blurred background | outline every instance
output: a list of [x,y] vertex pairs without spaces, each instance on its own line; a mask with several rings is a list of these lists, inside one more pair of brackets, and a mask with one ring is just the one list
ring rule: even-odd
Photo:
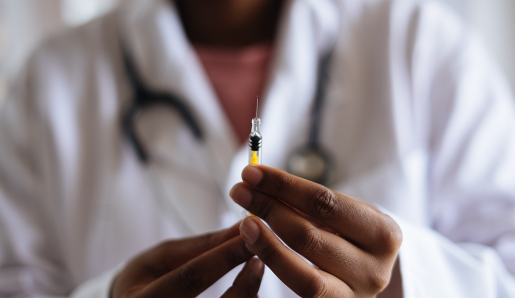
[[[50,34],[54,34],[71,26],[77,26],[107,12],[124,1],[131,0],[0,0],[0,104],[6,93],[9,83],[19,70],[30,53],[39,42]],[[437,0],[445,3],[459,15],[485,42],[490,51],[504,70],[514,88],[515,86],[515,0]]]

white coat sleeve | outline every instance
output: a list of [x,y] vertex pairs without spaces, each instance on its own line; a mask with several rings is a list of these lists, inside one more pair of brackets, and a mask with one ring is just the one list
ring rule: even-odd
[[0,110],[0,297],[67,297],[75,290],[73,297],[107,297],[110,284],[117,271],[113,270],[79,287],[66,264],[60,229],[59,205],[56,193],[60,187],[51,178],[57,176],[55,170],[48,158],[50,140],[52,136],[44,111],[44,104],[38,98],[38,90],[49,86],[40,86],[38,79],[46,71],[40,66],[34,66],[34,56],[26,67],[26,71],[20,76]]
[[30,75],[30,63],[25,73],[18,79],[0,112],[0,297],[62,297],[68,292],[71,282],[61,258],[57,233],[58,222],[52,221],[52,210],[49,198],[49,174],[46,162],[47,139],[49,135],[45,130],[44,120],[33,94],[35,90],[35,83]]
[[429,228],[405,221],[383,210],[393,218],[399,225],[403,234],[403,241],[399,254],[404,298],[427,298],[442,297],[465,298],[510,298],[515,297],[515,279],[506,269],[498,253],[493,249],[485,245],[468,243],[456,244]]
[[[407,228],[418,244],[408,239],[404,249],[419,255],[417,264],[439,268],[428,281],[418,280],[436,286],[445,280],[456,283],[455,291],[444,294],[445,297],[515,297],[515,282],[511,274],[515,273],[515,102],[508,83],[498,67],[475,37],[443,9],[437,5],[431,3],[420,16],[420,33],[422,37],[415,52],[414,72],[425,73],[416,69],[418,63],[431,72],[414,79],[420,82],[422,77],[429,83],[429,94],[426,106],[429,117],[427,123],[427,145],[429,149],[430,163],[428,186],[431,227],[451,241],[449,242],[438,235],[420,231],[418,238],[414,229]],[[422,267],[414,270],[408,275],[415,275],[424,271]],[[484,293],[478,289],[490,289]],[[474,288],[478,294],[472,295]]]
[[68,292],[71,282],[62,261],[58,237],[56,231],[59,222],[52,221],[53,210],[49,196],[49,174],[45,159],[48,134],[45,130],[44,120],[33,94],[35,86],[30,74],[30,62],[28,69],[17,81],[0,111],[0,297],[62,297]]

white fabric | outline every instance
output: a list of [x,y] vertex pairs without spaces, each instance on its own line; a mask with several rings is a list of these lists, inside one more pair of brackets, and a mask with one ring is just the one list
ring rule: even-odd
[[102,298],[109,298],[110,296],[112,282],[113,282],[115,277],[125,268],[125,262],[115,268],[103,273],[99,276],[84,283],[77,287],[70,296],[72,298],[87,298],[91,297]]
[[[101,275],[145,249],[167,239],[218,230],[239,220],[238,208],[227,196],[229,187],[240,180],[240,172],[247,162],[246,146],[239,147],[206,76],[185,37],[175,10],[163,0],[138,0],[109,15],[45,43],[31,59],[0,115],[0,297],[64,297],[76,289],[75,297],[98,297],[97,293],[105,293],[115,273]],[[405,297],[515,297],[514,280],[504,267],[515,273],[515,184],[513,180],[515,165],[515,112],[508,84],[480,45],[448,12],[432,2],[366,0],[291,0],[282,19],[277,50],[261,114],[265,164],[284,169],[288,154],[306,142],[318,59],[336,41],[336,50],[323,117],[321,142],[334,157],[331,187],[386,208],[398,221],[405,236],[400,255]],[[130,91],[120,58],[120,34],[134,55],[140,73],[152,89],[175,93],[184,99],[206,134],[205,144],[199,145],[176,111],[155,107],[144,112],[136,124],[138,133],[153,162],[152,171],[140,163],[121,129],[121,118],[130,98]],[[296,297],[268,269],[260,291],[260,297]],[[216,297],[225,291],[238,273],[235,269],[201,296]]]
[[515,1],[509,0],[439,0],[453,7],[464,21],[468,23],[479,35],[493,55],[499,62],[503,70],[505,71],[513,90],[515,87],[515,57],[512,52],[515,52],[515,40],[513,32],[513,28],[515,25]]

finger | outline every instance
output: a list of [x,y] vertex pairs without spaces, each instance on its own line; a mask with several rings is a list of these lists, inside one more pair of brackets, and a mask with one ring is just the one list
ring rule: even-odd
[[[281,202],[267,195],[253,189],[242,183],[236,185],[231,193],[232,197],[239,198],[250,195],[251,199],[249,205],[242,206],[252,213],[266,221],[275,233],[292,249],[300,254],[323,270],[335,276],[344,281],[352,287],[360,285],[363,281],[367,280],[366,272],[373,270],[377,270],[378,266],[375,264],[375,258],[342,238],[332,233],[319,229],[292,209]],[[356,270],[356,264],[360,264],[360,270]],[[370,266],[370,270],[363,270]]]
[[225,230],[180,240],[168,241],[161,244],[156,248],[156,253],[147,255],[147,259],[142,260],[147,264],[153,264],[155,267],[164,270],[163,274],[168,272],[184,264],[190,260],[206,252],[239,235],[239,229],[240,221],[238,223]]
[[257,190],[279,199],[321,222],[361,247],[372,251],[378,249],[396,252],[400,246],[401,238],[399,227],[390,217],[378,211],[370,206],[331,190],[323,186],[270,167],[253,165],[245,168],[242,174],[243,180]]
[[257,296],[261,282],[264,272],[264,265],[261,260],[254,258],[249,260],[241,271],[236,278],[233,284],[224,294],[221,298],[254,298]]
[[210,286],[235,267],[251,258],[254,254],[249,251],[244,241],[241,237],[236,237],[193,259],[182,266],[163,276],[144,289],[143,297],[158,297],[172,294],[178,297],[196,297]]
[[335,277],[310,265],[299,256],[282,244],[276,236],[256,217],[248,217],[241,224],[240,231],[250,250],[256,254],[276,275],[281,281],[297,294],[302,297],[351,297],[352,291],[346,284]]

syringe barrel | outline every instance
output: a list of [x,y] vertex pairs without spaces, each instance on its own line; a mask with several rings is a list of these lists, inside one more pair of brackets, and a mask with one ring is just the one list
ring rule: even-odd
[[249,164],[262,164],[262,157],[261,153],[262,143],[262,137],[260,133],[260,127],[261,121],[260,119],[256,117],[256,118],[252,119],[252,126],[251,133],[249,137]]
[[262,139],[261,135],[257,132],[253,131],[249,137],[249,164],[262,164]]

